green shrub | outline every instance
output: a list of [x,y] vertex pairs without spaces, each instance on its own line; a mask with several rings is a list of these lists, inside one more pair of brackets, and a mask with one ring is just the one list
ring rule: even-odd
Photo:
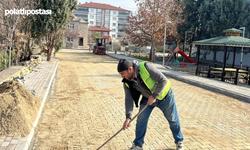
[[[0,51],[0,56],[1,54],[0,61],[0,68],[3,68],[4,66],[4,59],[1,57],[4,57],[4,51]],[[6,57],[7,57],[6,60],[6,64],[10,63],[9,62],[9,56],[7,52]]]
[[148,57],[138,56],[132,56],[135,58],[143,60],[147,60],[148,62],[149,58]]
[[61,40],[56,40],[54,47],[55,51],[54,52],[54,57],[55,55],[63,46],[63,41]]
[[[155,51],[163,53],[163,49],[158,49]],[[170,51],[170,49],[165,49],[165,53],[169,53]]]

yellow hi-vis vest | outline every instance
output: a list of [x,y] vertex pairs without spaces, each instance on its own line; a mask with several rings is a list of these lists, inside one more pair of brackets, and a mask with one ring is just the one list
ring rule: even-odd
[[[139,73],[143,81],[147,87],[151,92],[153,94],[155,90],[156,86],[155,85],[156,81],[151,78],[150,75],[147,70],[144,64],[145,64],[145,62],[141,62],[139,68]],[[168,80],[166,85],[163,91],[162,92],[156,99],[161,100],[166,96],[169,91],[171,85],[169,80]],[[129,87],[127,83],[125,83],[127,87]]]

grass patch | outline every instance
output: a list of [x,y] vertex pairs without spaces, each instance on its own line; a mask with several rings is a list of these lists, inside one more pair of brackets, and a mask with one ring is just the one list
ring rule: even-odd
[[149,58],[144,56],[145,57],[141,56],[133,56],[133,58],[135,58],[143,60],[147,60],[148,62]]

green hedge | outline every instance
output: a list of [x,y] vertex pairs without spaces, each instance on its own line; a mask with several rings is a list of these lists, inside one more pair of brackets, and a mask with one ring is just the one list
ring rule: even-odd
[[133,56],[133,58],[135,58],[143,60],[147,60],[148,62],[149,58],[148,57],[138,56]]
[[[4,66],[4,60],[1,58],[4,57],[4,51],[0,51],[0,56],[1,54],[0,61],[0,68],[3,68]],[[7,59],[6,57],[6,64],[8,67],[9,61],[9,55],[7,51],[6,55]],[[15,53],[13,56],[13,50],[10,52],[12,53],[12,57],[14,57],[15,59],[16,55]]]
[[[0,56],[1,54],[0,61],[0,68],[3,68],[4,66],[4,60],[1,58],[4,57],[4,51],[0,51]],[[9,56],[10,55],[6,54],[7,59],[6,62],[8,65],[9,61]]]
[[[163,53],[163,49],[158,49],[155,51]],[[165,49],[165,53],[169,53],[170,51],[170,49]]]

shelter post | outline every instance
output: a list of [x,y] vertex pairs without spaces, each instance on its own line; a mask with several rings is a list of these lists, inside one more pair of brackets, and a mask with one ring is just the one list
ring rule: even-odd
[[232,68],[234,68],[235,64],[236,51],[236,47],[234,47],[233,58]]
[[225,73],[226,63],[227,47],[228,46],[224,46],[224,56],[223,65],[221,77],[221,79],[224,83],[225,78],[224,80]]
[[199,62],[200,52],[200,45],[197,46],[196,60],[196,75],[198,75]]
[[213,63],[214,67],[216,67],[215,62],[216,64],[216,58],[217,50],[215,48],[214,50]]

